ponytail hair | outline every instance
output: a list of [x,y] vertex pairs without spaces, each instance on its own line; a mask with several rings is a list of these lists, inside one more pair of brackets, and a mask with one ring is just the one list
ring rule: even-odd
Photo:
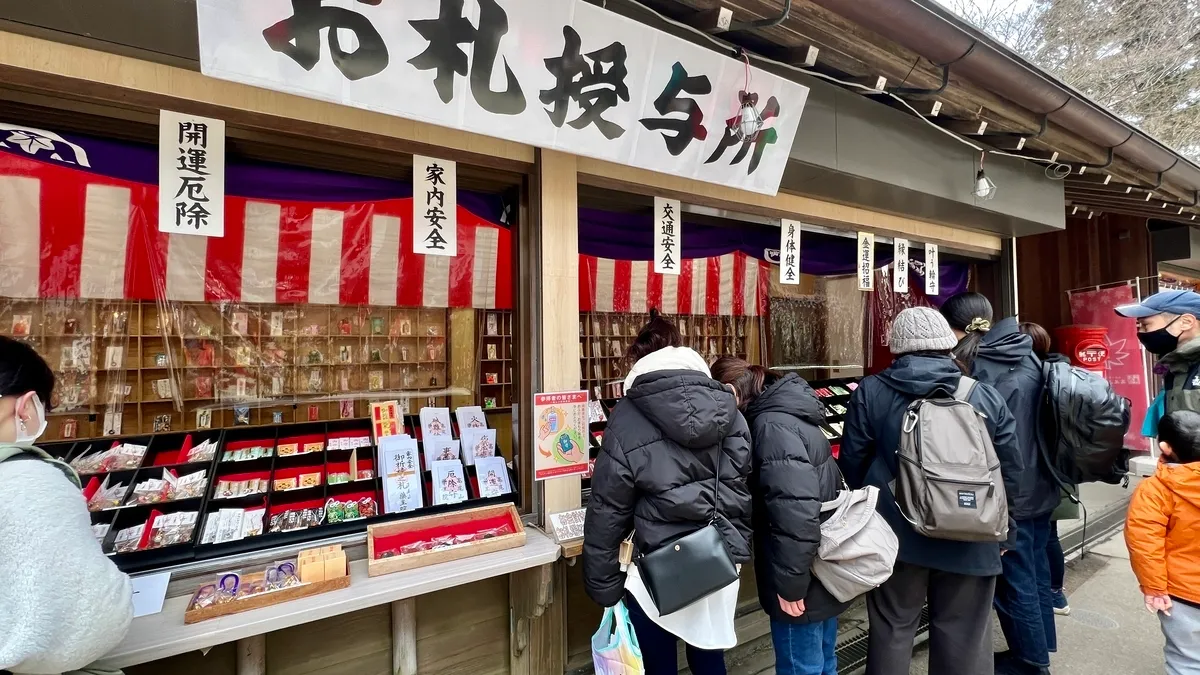
[[968,292],[954,295],[943,304],[940,311],[946,319],[951,328],[965,333],[951,353],[966,373],[973,373],[973,367],[983,335],[990,330],[993,317],[993,309],[989,300],[981,294]]
[[778,378],[762,366],[752,364],[740,358],[729,356],[725,356],[718,359],[711,367],[711,374],[714,379],[733,388],[737,397],[739,409],[743,411],[771,384]]
[[675,324],[661,315],[656,308],[651,308],[649,321],[640,331],[638,335],[628,349],[626,355],[631,364],[658,350],[668,347],[680,347],[683,343],[682,335]]

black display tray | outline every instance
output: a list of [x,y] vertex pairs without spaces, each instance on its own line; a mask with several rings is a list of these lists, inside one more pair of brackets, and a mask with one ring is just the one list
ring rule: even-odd
[[[199,469],[208,471],[204,497],[152,505],[127,504],[91,514],[93,524],[109,523],[111,527],[101,546],[119,568],[128,573],[139,573],[197,560],[206,560],[365,532],[369,525],[495,504],[516,503],[521,487],[511,468],[508,474],[513,491],[505,496],[485,499],[478,496],[474,481],[468,481],[468,492],[473,498],[459,504],[430,506],[403,514],[384,514],[342,523],[326,524],[292,532],[270,532],[240,541],[203,545],[199,543],[208,516],[223,508],[244,508],[260,504],[268,508],[301,500],[326,502],[327,498],[369,492],[382,512],[382,483],[375,444],[359,450],[361,460],[364,449],[375,473],[370,479],[332,485],[328,484],[328,466],[349,460],[350,451],[328,449],[329,435],[357,429],[370,436],[370,419],[356,419],[262,427],[237,427],[221,430],[165,433],[146,436],[122,436],[47,444],[40,447],[55,457],[69,462],[84,454],[108,449],[115,443],[133,442],[149,446],[141,466],[136,469],[81,476],[85,488],[93,477],[101,481],[109,475],[128,484],[125,500],[131,499],[134,485],[168,468],[175,468],[181,476]],[[196,510],[199,516],[190,542],[165,548],[115,554],[112,549],[118,531],[145,522],[153,508],[165,514],[185,510]],[[302,466],[321,467],[323,474],[322,485],[293,492],[269,491],[263,495],[231,499],[215,499],[216,483],[220,476],[252,472],[266,472],[270,481],[277,469]],[[218,441],[217,455],[209,462],[183,465],[167,461],[170,449],[178,450],[190,432],[195,444],[212,437]],[[221,461],[228,444],[243,441],[261,441],[276,448],[270,457],[235,463]],[[308,455],[279,457],[276,447],[281,439],[320,434],[326,443],[322,452]],[[418,453],[423,457],[419,431],[419,419],[415,414],[405,416],[405,429],[418,439]],[[468,477],[474,477],[473,467],[465,467]],[[427,489],[425,503],[431,502]]]

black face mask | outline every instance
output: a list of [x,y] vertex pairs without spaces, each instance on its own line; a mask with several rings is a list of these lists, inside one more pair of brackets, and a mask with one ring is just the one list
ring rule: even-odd
[[1179,342],[1179,336],[1174,335],[1169,332],[1168,328],[1182,317],[1177,317],[1163,327],[1154,331],[1140,332],[1137,335],[1139,340],[1146,349],[1157,356],[1163,356],[1176,350]]

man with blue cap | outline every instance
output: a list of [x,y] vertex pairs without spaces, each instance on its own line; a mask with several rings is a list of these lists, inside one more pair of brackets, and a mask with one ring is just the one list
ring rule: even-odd
[[1151,295],[1141,302],[1115,308],[1117,315],[1137,319],[1139,340],[1145,348],[1160,359],[1154,371],[1164,373],[1164,385],[1162,393],[1149,414],[1143,432],[1149,430],[1153,436],[1157,421],[1165,414],[1179,410],[1200,411],[1200,294],[1192,291],[1170,290]]

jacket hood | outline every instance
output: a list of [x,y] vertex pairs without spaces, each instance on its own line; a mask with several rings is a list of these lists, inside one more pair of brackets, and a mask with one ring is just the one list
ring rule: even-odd
[[1185,372],[1190,369],[1190,366],[1200,360],[1200,338],[1195,338],[1180,343],[1174,351],[1163,356],[1159,362],[1172,370],[1180,372]]
[[883,383],[902,394],[917,398],[926,397],[939,390],[950,396],[956,389],[963,372],[950,355],[908,354],[899,357],[884,371],[877,376]]
[[1156,471],[1156,477],[1173,493],[1178,497],[1188,502],[1195,508],[1200,509],[1200,462],[1187,464],[1178,464],[1160,463]]
[[1011,317],[1002,320],[994,326],[983,336],[978,349],[978,355],[990,361],[1012,365],[1017,363],[1032,353],[1033,342],[1031,337],[1020,332],[1016,319]]
[[808,383],[795,372],[781,378],[766,388],[746,409],[746,416],[751,419],[766,413],[786,413],[815,425],[820,423],[824,417],[822,408],[814,391]]
[[703,373],[691,370],[663,370],[640,375],[626,395],[626,399],[631,403],[670,440],[683,447],[696,450],[713,448],[728,436],[739,414],[732,392],[720,383]]

